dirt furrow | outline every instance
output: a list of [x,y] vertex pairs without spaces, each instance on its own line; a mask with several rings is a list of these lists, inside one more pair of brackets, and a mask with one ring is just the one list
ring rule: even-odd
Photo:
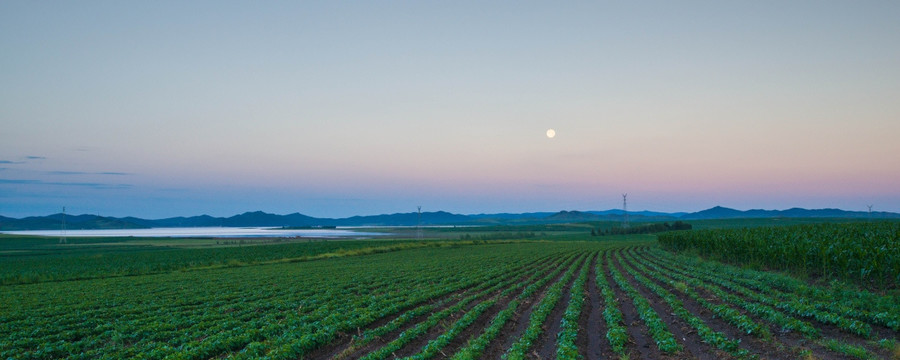
[[585,285],[586,292],[585,305],[579,320],[579,332],[576,340],[576,344],[581,351],[581,355],[588,360],[593,360],[613,357],[611,350],[607,345],[604,350],[605,338],[607,327],[602,314],[603,308],[602,304],[603,302],[602,295],[596,283],[596,271],[594,271],[598,262],[603,260],[599,254],[593,259],[590,265],[587,281]]
[[677,359],[677,357],[670,356],[661,352],[649,334],[649,330],[643,322],[631,300],[628,296],[614,281],[609,271],[613,261],[610,250],[606,254],[603,258],[603,262],[604,275],[614,292],[624,319],[625,326],[630,337],[629,342],[626,348],[626,353],[629,358],[654,359]]
[[623,264],[619,263],[616,259],[612,258],[611,265],[616,267],[628,282],[646,299],[657,313],[662,321],[666,324],[668,329],[684,348],[684,353],[679,355],[680,358],[685,357],[697,358],[703,360],[713,360],[729,358],[728,354],[717,350],[705,344],[693,328],[688,324],[673,314],[671,310],[664,300],[638,282],[634,277],[625,270]]
[[[405,346],[394,353],[396,357],[401,358],[414,355],[418,353],[431,341],[439,337],[451,328],[454,323],[480,303],[480,302],[489,300],[500,295],[505,289],[501,288],[489,294],[486,294],[473,300],[462,309],[452,314],[433,327],[425,334],[412,341]],[[509,294],[492,306],[478,317],[482,324],[486,324],[492,317],[509,303],[520,291]],[[512,286],[524,281],[529,283],[538,279],[553,270],[548,264],[535,274],[525,274],[515,283]],[[471,330],[479,333],[484,327],[476,328],[474,323],[468,327],[467,332],[458,336],[458,338],[468,339],[466,333]],[[448,356],[454,352],[446,348],[443,355]],[[527,283],[522,288],[523,291]]]
[[533,358],[538,359],[556,359],[557,335],[561,330],[561,321],[572,295],[571,290],[572,285],[576,280],[578,271],[584,266],[588,266],[592,259],[588,259],[582,262],[581,266],[575,271],[576,275],[571,278],[567,283],[563,285],[562,295],[553,310],[544,322],[542,334],[535,343],[531,353]]
[[[746,349],[752,353],[758,355],[762,358],[771,359],[795,359],[799,357],[800,353],[793,353],[788,349],[783,348],[779,349],[772,341],[766,341],[755,336],[744,333],[734,325],[730,324],[714,314],[708,309],[704,307],[695,300],[684,293],[676,289],[666,282],[661,282],[649,274],[640,270],[635,266],[635,262],[626,259],[626,262],[630,264],[632,268],[636,270],[651,281],[667,290],[678,298],[689,312],[698,317],[708,326],[715,331],[723,333],[731,339],[739,340],[742,348]],[[713,304],[722,304],[721,300],[701,291],[702,289],[692,288]]]
[[[442,297],[436,298],[409,308],[402,312],[377,320],[365,329],[360,329],[358,333],[384,326],[415,307],[426,305],[433,305],[444,302],[431,311],[413,318],[398,328],[385,334],[356,350],[348,351],[348,347],[352,346],[353,334],[343,334],[340,338],[324,347],[317,350],[308,356],[309,359],[332,359],[339,356],[346,359],[358,358],[362,355],[375,350],[385,345],[405,331],[425,320],[434,313],[441,311],[454,305],[475,289],[479,289],[480,283],[471,287],[455,291]],[[526,268],[533,268],[540,267],[542,272],[549,268],[553,259],[549,258],[542,262]],[[529,275],[523,275],[520,279],[524,279]]]
[[494,305],[490,307],[483,313],[464,331],[449,343],[441,353],[434,358],[439,359],[446,359],[451,357],[464,346],[465,346],[470,339],[479,336],[483,330],[489,326],[491,320],[501,311],[508,306],[509,302],[517,295],[514,293],[498,300]]
[[[524,332],[528,325],[530,316],[535,305],[539,303],[544,298],[547,289],[562,278],[565,273],[565,268],[553,279],[545,284],[528,299],[523,300],[513,317],[504,326],[500,332],[500,336],[492,342],[490,346],[484,351],[483,358],[494,359],[500,359],[505,352]],[[571,264],[567,263],[559,266],[568,266]]]
[[435,339],[450,329],[455,322],[481,302],[489,299],[500,294],[504,289],[500,289],[475,299],[468,304],[462,309],[450,315],[446,318],[440,321],[440,323],[430,329],[423,335],[418,337],[394,353],[396,357],[401,358],[411,356],[420,352],[430,341]]
[[[525,290],[528,284],[524,284],[520,291],[515,291],[499,299],[494,305],[490,307],[483,313],[464,331],[452,341],[445,348],[440,354],[435,357],[437,359],[445,359],[449,358],[467,344],[469,340],[478,336],[489,326],[491,321],[499,312],[508,307],[509,303]],[[544,276],[548,272],[552,271],[552,269],[548,269],[530,280],[534,281]]]
[[[398,328],[372,340],[367,344],[353,351],[343,354],[342,359],[351,359],[358,358],[362,355],[378,349],[387,344],[405,331],[413,327],[417,324],[429,318],[433,313],[441,311],[454,305],[464,297],[468,295],[468,292],[472,289],[465,289],[467,290],[455,292],[452,296],[456,298],[445,298],[431,301],[427,304],[432,305],[439,303],[442,300],[447,300],[431,311],[425,313],[414,317]],[[323,356],[311,356],[310,359],[331,359],[342,353],[350,344],[352,336],[348,340],[343,342],[338,348],[331,351]],[[372,328],[373,329],[388,323],[389,321]]]
[[[810,351],[815,358],[826,359],[854,359],[853,357],[830,350],[797,332],[789,331],[782,331],[779,326],[740,308],[742,313],[761,324],[766,324],[773,335],[774,347],[780,351],[779,356],[771,356],[766,358],[779,359],[794,359],[798,357],[790,354],[799,354],[804,350]],[[832,338],[858,346],[862,346],[886,359],[892,357],[885,350],[874,347],[855,336],[845,333],[835,326],[819,322],[809,318],[797,317],[796,318],[808,322],[818,329],[821,335],[826,338]],[[753,303],[758,303],[738,292],[719,287],[724,291],[745,301]],[[674,271],[683,271],[686,269],[675,268],[663,263],[655,261],[652,257],[645,257],[654,262],[657,266]],[[721,301],[718,297],[702,289],[695,288],[705,299],[714,299]]]

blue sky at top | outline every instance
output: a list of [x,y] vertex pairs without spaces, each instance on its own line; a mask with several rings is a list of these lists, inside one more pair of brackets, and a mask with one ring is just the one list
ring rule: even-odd
[[[228,215],[250,210],[328,216],[406,212],[416,208],[464,213],[606,209],[620,206],[620,194],[627,191],[635,209],[693,211],[719,205],[741,208],[830,207],[900,211],[900,71],[900,3],[891,1],[607,2],[179,2],[0,2],[0,215],[17,217],[57,212],[65,205],[71,212],[156,217],[203,214]],[[553,140],[544,135],[547,128],[557,129]]]

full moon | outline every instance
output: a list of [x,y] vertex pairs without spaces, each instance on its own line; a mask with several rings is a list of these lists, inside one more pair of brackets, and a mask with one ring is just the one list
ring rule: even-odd
[[549,138],[554,138],[556,134],[555,130],[553,129],[548,129],[546,132],[546,136]]

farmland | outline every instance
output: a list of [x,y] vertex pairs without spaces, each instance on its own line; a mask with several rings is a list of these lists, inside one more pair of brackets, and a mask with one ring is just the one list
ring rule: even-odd
[[877,222],[875,223],[798,225],[785,227],[765,227],[668,233],[659,237],[660,244],[666,249],[676,251],[692,250],[706,257],[711,256],[728,263],[761,266],[772,269],[792,271],[799,274],[812,274],[820,277],[851,281],[863,286],[875,286],[879,288],[896,287],[900,280],[900,222]]
[[[418,241],[384,240],[282,244],[242,248],[86,250],[63,254],[44,249],[28,255],[1,257],[4,284],[0,293],[0,359],[108,358],[193,359],[227,358],[312,359],[487,359],[746,358],[892,359],[900,356],[900,297],[882,281],[865,281],[861,285],[815,281],[701,259],[694,251],[671,252],[653,236],[634,236],[630,238],[538,235],[533,238],[508,240],[440,240]],[[868,225],[848,224],[835,229],[820,227],[809,231],[843,231],[847,225],[868,232]],[[888,278],[897,275],[889,270],[872,272]],[[722,235],[689,230],[686,234]]]

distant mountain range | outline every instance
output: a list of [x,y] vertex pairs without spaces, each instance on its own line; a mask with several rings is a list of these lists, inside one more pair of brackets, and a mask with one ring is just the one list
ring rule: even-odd
[[866,219],[870,217],[876,219],[896,219],[900,218],[900,214],[889,212],[873,212],[871,213],[863,211],[847,211],[839,209],[813,209],[793,208],[785,210],[767,210],[755,209],[743,211],[718,206],[712,208],[693,213],[689,213],[679,216],[679,219],[685,220],[704,219],[723,219],[746,218],[853,218]]
[[[166,227],[298,227],[365,226],[468,225],[517,224],[542,224],[593,221],[622,221],[624,211],[615,209],[603,211],[574,211],[461,215],[442,211],[417,213],[403,213],[342,218],[316,218],[297,213],[282,215],[272,214],[259,211],[245,213],[228,217],[214,217],[207,215],[188,217],[177,217],[153,220],[130,217],[121,218],[92,215],[65,215],[66,229],[120,229]],[[888,212],[864,212],[835,209],[809,209],[795,208],[784,210],[752,210],[742,211],[718,206],[707,210],[691,213],[668,213],[647,211],[627,212],[631,221],[653,221],[758,218],[855,218],[900,219],[900,214]],[[29,217],[18,219],[0,216],[0,230],[8,231],[21,230],[52,230],[61,228],[63,213],[45,216]]]

